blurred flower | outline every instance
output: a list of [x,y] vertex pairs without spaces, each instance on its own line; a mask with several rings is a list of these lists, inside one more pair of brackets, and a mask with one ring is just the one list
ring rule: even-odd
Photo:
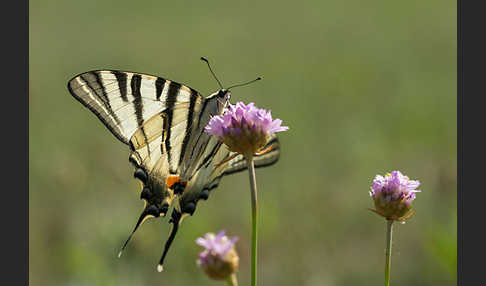
[[262,149],[267,142],[270,135],[274,133],[288,130],[288,126],[281,126],[282,120],[278,119],[272,120],[271,111],[257,108],[252,102],[247,105],[241,102],[237,102],[235,106],[230,103],[229,107],[223,115],[212,117],[205,130],[208,133],[216,136],[228,146],[230,150],[244,155],[248,158]]
[[204,247],[206,249],[199,254],[199,258],[196,263],[203,269],[210,278],[217,280],[227,279],[238,270],[238,266],[239,258],[235,250],[234,245],[238,238],[236,237],[230,239],[226,236],[224,231],[220,231],[217,235],[210,233],[205,234],[204,238],[201,237],[196,239],[197,244]]
[[405,217],[404,217],[409,211],[416,196],[415,193],[420,192],[421,191],[415,189],[420,185],[420,181],[412,180],[405,176],[399,171],[394,171],[390,173],[387,173],[384,177],[380,175],[376,175],[371,188],[370,194],[374,201],[376,209],[371,211],[373,211],[389,220],[403,220],[407,219],[413,215],[413,213]]

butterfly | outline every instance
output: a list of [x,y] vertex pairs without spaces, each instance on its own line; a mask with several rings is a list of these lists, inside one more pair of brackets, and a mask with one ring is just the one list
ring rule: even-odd
[[[247,166],[244,157],[232,152],[214,136],[203,131],[212,116],[223,114],[230,101],[231,93],[230,88],[223,88],[219,80],[215,77],[221,88],[207,97],[203,97],[199,92],[183,84],[160,77],[141,73],[113,70],[94,70],[77,75],[68,82],[68,88],[73,97],[95,114],[117,139],[129,146],[129,161],[135,168],[134,177],[140,181],[142,186],[140,196],[145,205],[131,233],[120,251],[120,256],[135,232],[146,219],[151,218],[165,217],[172,206],[169,222],[172,227],[157,267],[158,272],[162,271],[165,258],[178,230],[183,218],[193,215],[200,200],[207,200],[212,190],[216,188],[223,176],[245,170]],[[264,167],[275,163],[279,157],[279,143],[276,136],[272,134],[266,146],[270,151],[264,154],[258,154],[254,156],[255,167]],[[214,74],[207,59],[201,58],[207,62],[210,70]]]

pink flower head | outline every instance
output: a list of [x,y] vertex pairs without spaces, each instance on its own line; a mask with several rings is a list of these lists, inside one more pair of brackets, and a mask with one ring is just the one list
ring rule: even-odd
[[259,109],[253,103],[245,104],[238,101],[235,105],[230,104],[228,108],[223,115],[212,117],[205,129],[206,132],[216,136],[228,146],[231,151],[237,152],[246,155],[252,155],[264,147],[270,135],[274,133],[288,130],[288,126],[281,126],[282,121],[279,119],[272,120],[271,110]]
[[374,211],[388,219],[397,220],[403,220],[404,215],[408,213],[416,196],[416,193],[421,191],[416,189],[420,184],[420,182],[416,180],[411,180],[399,171],[395,171],[388,173],[384,177],[380,175],[376,175],[371,188],[370,195],[374,201],[376,209]]
[[218,234],[210,233],[205,234],[205,236],[196,239],[197,244],[206,248],[199,254],[199,258],[196,263],[207,273],[210,278],[218,280],[226,279],[226,278],[237,270],[239,258],[234,248],[235,244],[238,239],[237,237],[230,238],[226,236],[224,231],[220,231]]

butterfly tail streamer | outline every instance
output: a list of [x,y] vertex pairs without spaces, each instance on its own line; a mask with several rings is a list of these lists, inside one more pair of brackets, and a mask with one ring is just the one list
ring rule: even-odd
[[138,228],[146,219],[150,217],[150,214],[146,211],[148,210],[144,210],[140,216],[133,230],[125,242],[120,251],[118,255],[118,258],[120,258],[124,250],[134,234]]
[[171,218],[169,222],[173,224],[171,229],[170,234],[165,244],[163,253],[159,262],[157,269],[158,272],[162,272],[165,259],[165,258],[172,243],[177,233],[180,223],[182,219],[182,214],[178,210],[174,209],[172,213]]

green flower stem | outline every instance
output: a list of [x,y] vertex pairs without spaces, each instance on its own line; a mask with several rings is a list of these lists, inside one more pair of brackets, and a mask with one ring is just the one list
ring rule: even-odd
[[238,283],[237,278],[235,273],[231,274],[226,280],[227,284],[230,286],[238,286]]
[[252,230],[251,261],[251,286],[256,286],[257,282],[257,217],[258,211],[257,194],[257,190],[255,172],[254,163],[252,157],[247,157],[247,161],[248,165],[249,175],[251,191],[252,218]]
[[387,245],[386,250],[386,254],[385,275],[385,286],[389,286],[390,278],[391,257],[392,243],[392,225],[394,221],[392,220],[387,220],[386,237]]

